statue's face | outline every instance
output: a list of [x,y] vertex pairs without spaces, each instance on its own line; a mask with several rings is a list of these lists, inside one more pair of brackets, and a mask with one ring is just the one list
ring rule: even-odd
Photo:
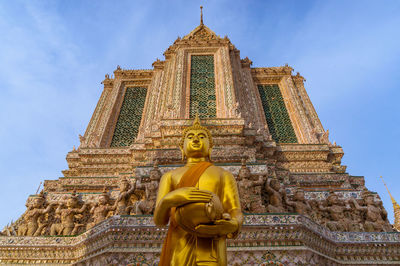
[[241,180],[245,178],[246,177],[246,173],[244,171],[240,170],[239,169],[238,180]]
[[329,197],[329,202],[332,204],[337,204],[338,202],[338,197],[336,195],[332,195],[334,196]]
[[71,198],[67,200],[67,207],[69,208],[73,208],[77,205],[77,201],[75,199]]
[[280,183],[276,180],[271,180],[271,183],[270,184],[273,189],[277,191],[281,190],[280,189]]
[[32,207],[35,208],[39,208],[40,207],[42,202],[41,201],[40,199],[34,199],[32,203]]
[[372,196],[368,196],[365,198],[365,202],[370,205],[372,205],[374,202],[374,198]]
[[119,187],[120,189],[120,191],[126,191],[128,188],[128,183],[126,182],[121,182]]
[[159,173],[156,171],[152,171],[151,170],[150,175],[149,177],[151,181],[156,181],[160,179]]
[[190,130],[186,133],[183,147],[185,155],[189,158],[195,158],[208,157],[209,153],[210,147],[209,139],[207,134],[206,131],[199,129],[201,130]]
[[103,205],[107,203],[107,198],[104,196],[100,196],[99,201],[100,204]]
[[297,191],[295,194],[295,199],[299,201],[304,201],[305,197],[304,192],[300,191]]

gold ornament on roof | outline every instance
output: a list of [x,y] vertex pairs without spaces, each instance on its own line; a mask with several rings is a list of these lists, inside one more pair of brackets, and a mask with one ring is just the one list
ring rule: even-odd
[[203,11],[202,13],[203,6],[200,6],[201,13],[200,24],[201,25],[203,25]]
[[399,205],[391,194],[385,182],[384,181],[382,176],[379,177],[381,178],[383,183],[387,190],[392,202],[394,211],[394,216],[395,218],[393,227],[398,231],[400,232],[400,205]]

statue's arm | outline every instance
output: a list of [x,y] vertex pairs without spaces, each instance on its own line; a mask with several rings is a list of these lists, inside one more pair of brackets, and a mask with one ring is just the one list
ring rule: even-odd
[[305,203],[308,209],[311,210],[313,209],[310,204],[309,201],[306,200]]
[[96,207],[96,204],[93,204],[93,205],[89,212],[91,214],[93,214]]
[[285,198],[286,200],[287,196],[286,189],[282,188],[281,188],[279,192],[284,200]]
[[111,210],[116,210],[119,202],[120,200],[119,196],[115,201],[111,208],[113,209]]
[[329,207],[324,207],[320,201],[319,200],[318,205],[319,210],[325,211],[329,210]]
[[81,208],[79,209],[77,209],[77,213],[82,214],[86,209],[88,205],[89,204],[85,202]]
[[156,203],[156,207],[154,213],[154,220],[155,224],[159,226],[163,226],[168,223],[170,210],[172,207],[176,207],[184,205],[190,203],[198,202],[202,202],[206,203],[210,201],[212,196],[210,192],[206,191],[193,187],[184,187],[176,189],[173,188],[172,180],[172,176],[170,172],[164,175],[161,179],[159,186]]
[[286,194],[285,194],[283,198],[284,198],[285,202],[288,206],[294,207],[295,203],[294,201],[289,200],[289,199]]
[[55,205],[57,204],[53,202],[51,203],[47,206],[48,207],[40,211],[41,214],[43,214],[47,213],[52,209],[54,205]]
[[231,217],[231,220],[237,225],[235,230],[232,233],[234,238],[239,232],[243,223],[243,214],[241,210],[240,202],[237,184],[233,176],[230,172],[226,171],[224,173],[224,196],[222,202],[224,209],[227,210]]
[[274,194],[275,191],[270,187],[269,182],[271,180],[267,180],[265,184],[265,189],[268,194]]
[[223,219],[215,221],[212,225],[205,224],[201,224],[196,227],[196,231],[201,234],[205,234],[219,236],[225,236],[228,238],[233,238],[237,236],[240,231],[241,227],[243,223],[243,215],[241,210],[238,191],[236,182],[234,178],[231,173],[225,171],[223,174],[222,185],[221,183],[222,189],[221,202],[224,208],[224,212],[229,214],[230,218],[228,219]]
[[55,212],[56,214],[60,214],[61,212],[61,208],[62,210],[63,203],[60,203]]
[[356,209],[356,210],[360,210],[364,211],[368,209],[368,207],[364,206],[360,206],[356,199],[355,198],[351,198],[350,200],[354,205]]
[[105,208],[107,212],[112,211],[114,211],[115,210],[114,205],[107,204]]
[[156,207],[154,213],[154,220],[155,224],[159,226],[166,226],[169,220],[169,216],[170,208],[173,207],[169,205],[168,200],[165,199],[165,197],[172,189],[172,182],[171,178],[172,178],[170,173],[165,173],[162,177],[159,184],[159,187],[157,195],[156,203]]
[[131,184],[131,188],[126,192],[126,196],[130,196],[136,189],[136,180],[134,180]]
[[137,181],[136,179],[135,187],[136,185],[136,189],[143,189],[144,188],[144,184],[140,182],[142,181],[141,180],[140,177]]

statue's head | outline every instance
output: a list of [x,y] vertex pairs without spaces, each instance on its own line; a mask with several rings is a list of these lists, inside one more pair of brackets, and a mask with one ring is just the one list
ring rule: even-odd
[[240,169],[239,170],[238,177],[237,179],[239,180],[250,179],[251,175],[250,169],[246,166],[246,159],[243,158],[241,161],[241,165],[242,164]]
[[275,191],[279,191],[281,187],[280,184],[280,183],[277,179],[273,178],[272,180],[271,178],[270,185]]
[[73,191],[73,192],[69,198],[68,197],[67,202],[66,204],[68,208],[73,208],[77,207],[79,203],[79,199],[78,196],[77,196],[75,191]]
[[371,205],[374,204],[374,198],[373,194],[369,191],[368,190],[364,190],[362,193],[362,197],[364,201],[367,205]]
[[294,199],[298,201],[305,201],[305,194],[303,189],[298,188],[294,194]]
[[150,172],[150,177],[149,175],[150,181],[155,182],[159,182],[159,179],[160,181],[162,175],[158,167],[157,161],[155,161],[153,167],[153,168]]
[[28,198],[26,206],[28,207],[35,208],[35,209],[38,208],[42,207],[42,206],[44,203],[45,199],[43,193],[34,196],[31,200]]
[[201,126],[199,117],[196,115],[193,125],[184,129],[182,137],[180,144],[180,148],[183,156],[190,158],[210,158],[210,156],[213,145],[212,137],[210,131],[205,127]]
[[41,198],[37,197],[38,198],[34,198],[32,203],[32,207],[35,208],[40,208],[43,204],[43,200]]
[[99,201],[100,205],[106,205],[104,204],[108,203],[109,199],[109,196],[107,192],[106,188],[104,188],[102,193],[99,198]]
[[128,190],[130,185],[129,182],[125,176],[124,178],[122,178],[119,184],[119,188],[121,192],[124,192]]
[[327,199],[329,204],[334,205],[336,205],[338,202],[338,197],[332,190],[329,194],[328,198]]

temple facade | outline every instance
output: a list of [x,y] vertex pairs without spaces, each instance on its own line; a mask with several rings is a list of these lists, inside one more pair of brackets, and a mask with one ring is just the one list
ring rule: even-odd
[[63,176],[56,180],[45,180],[42,193],[28,197],[26,212],[15,222],[3,230],[0,237],[0,263],[103,265],[152,265],[157,264],[166,230],[155,227],[152,218],[159,181],[162,174],[183,164],[181,153],[178,146],[183,131],[198,113],[203,125],[210,129],[215,144],[210,158],[215,164],[232,172],[237,180],[245,221],[241,234],[235,239],[228,241],[228,265],[341,265],[400,264],[400,233],[389,223],[380,196],[366,188],[363,176],[351,176],[341,162],[343,148],[329,140],[329,131],[324,129],[306,91],[303,77],[289,66],[254,68],[249,58],[241,58],[240,52],[227,37],[221,38],[201,22],[200,25],[187,35],[178,39],[164,52],[165,60],[157,59],[149,70],[133,70],[117,67],[112,76],[106,75],[102,83],[104,88],[85,133],[80,138],[80,146],[67,153],[68,169],[62,171]]

